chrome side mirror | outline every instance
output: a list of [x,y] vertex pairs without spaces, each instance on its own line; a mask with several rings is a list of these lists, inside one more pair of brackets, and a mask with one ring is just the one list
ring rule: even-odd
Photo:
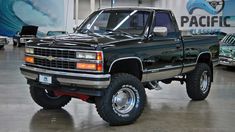
[[167,36],[168,33],[167,28],[168,27],[154,27],[153,32],[158,36],[162,36],[163,37]]

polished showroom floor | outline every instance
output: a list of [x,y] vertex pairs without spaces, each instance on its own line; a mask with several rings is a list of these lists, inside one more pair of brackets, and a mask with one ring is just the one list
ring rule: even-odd
[[64,109],[58,110],[49,110],[47,111],[42,109],[34,103],[29,94],[29,90],[26,81],[20,73],[19,68],[23,61],[23,48],[13,48],[12,45],[7,45],[4,50],[0,50],[0,132],[48,132],[52,131],[63,132],[78,131],[103,132],[107,131],[129,132],[133,131],[138,132],[196,132],[235,132],[235,70],[229,69],[225,67],[221,66],[215,68],[214,73],[215,80],[212,86],[211,92],[209,96],[205,101],[197,102],[190,101],[186,93],[185,86],[177,82],[175,82],[170,85],[160,84],[164,89],[160,91],[151,91],[147,90],[148,99],[146,107],[141,117],[132,125],[116,127],[111,127],[101,119],[97,113],[94,105],[90,104],[74,99]]

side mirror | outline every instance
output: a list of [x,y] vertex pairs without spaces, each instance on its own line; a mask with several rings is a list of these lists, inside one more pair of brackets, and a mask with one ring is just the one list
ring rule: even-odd
[[162,36],[163,37],[167,36],[168,33],[167,28],[168,27],[154,27],[153,32],[158,36]]

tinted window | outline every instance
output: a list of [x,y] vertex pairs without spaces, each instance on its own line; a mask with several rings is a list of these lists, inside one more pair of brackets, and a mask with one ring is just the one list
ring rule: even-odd
[[163,12],[157,12],[155,16],[155,26],[162,27],[166,27],[168,31],[168,36],[172,34],[173,33],[175,33],[175,28],[173,24],[170,16],[169,13]]

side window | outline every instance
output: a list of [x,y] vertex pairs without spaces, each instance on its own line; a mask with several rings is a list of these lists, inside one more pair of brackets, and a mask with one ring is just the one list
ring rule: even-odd
[[173,36],[175,35],[175,31],[176,31],[171,19],[170,15],[168,14],[170,13],[164,12],[156,12],[155,17],[155,21],[154,26],[157,27],[155,26],[160,27],[166,27],[168,32],[168,36],[167,34],[168,37]]

